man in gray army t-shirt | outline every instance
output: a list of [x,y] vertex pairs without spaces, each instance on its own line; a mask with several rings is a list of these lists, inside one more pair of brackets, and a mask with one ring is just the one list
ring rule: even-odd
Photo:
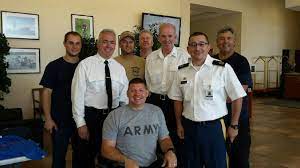
[[164,166],[172,168],[177,166],[177,161],[176,156],[174,153],[174,148],[167,129],[164,116],[160,108],[150,104],[145,103],[147,97],[149,93],[146,86],[145,81],[139,78],[135,78],[130,81],[127,93],[129,100],[129,104],[113,111],[109,114],[104,122],[103,127],[102,144],[101,151],[103,156],[111,160],[118,162],[126,168],[145,167],[151,167],[157,163],[156,151],[157,141],[159,142],[161,148],[164,153],[164,160],[162,166]]

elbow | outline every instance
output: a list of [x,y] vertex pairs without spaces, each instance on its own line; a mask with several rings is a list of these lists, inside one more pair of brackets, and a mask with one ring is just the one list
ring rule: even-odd
[[106,153],[107,149],[106,151],[104,145],[102,145],[100,151],[102,156],[106,158],[107,158],[107,151]]
[[108,147],[107,147],[104,145],[102,145],[100,150],[101,154],[101,156],[107,159],[111,159],[109,154],[109,150]]

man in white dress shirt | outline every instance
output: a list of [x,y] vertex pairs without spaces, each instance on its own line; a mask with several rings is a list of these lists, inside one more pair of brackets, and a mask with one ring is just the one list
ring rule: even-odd
[[226,160],[226,151],[225,142],[220,119],[227,114],[226,100],[229,96],[232,101],[232,121],[227,133],[232,142],[238,133],[237,127],[242,104],[242,99],[246,94],[242,86],[230,65],[213,58],[208,54],[210,47],[206,33],[196,32],[189,37],[188,50],[192,58],[192,62],[180,66],[169,93],[169,97],[174,100],[176,117],[177,131],[178,136],[184,140],[184,149],[183,153],[184,167],[187,168],[203,167],[210,168],[223,168],[227,167]]
[[[153,52],[148,56],[146,60],[145,71],[145,78],[150,92],[150,96],[146,102],[159,106],[162,110],[165,116],[167,126],[170,132],[170,135],[175,147],[178,152],[177,154],[181,154],[178,148],[179,143],[178,138],[176,134],[176,126],[173,101],[168,98],[167,94],[170,88],[174,78],[175,73],[178,69],[178,66],[182,64],[187,63],[190,57],[188,53],[184,50],[178,47],[175,47],[174,45],[176,41],[176,30],[175,26],[169,23],[162,23],[159,28],[159,41],[161,44],[161,48]],[[178,156],[178,164],[181,164],[180,156]]]
[[116,36],[114,31],[110,29],[104,29],[99,33],[98,44],[97,43],[98,52],[96,55],[88,57],[80,62],[75,72],[72,83],[72,103],[73,117],[77,126],[79,138],[77,146],[80,154],[79,158],[81,158],[80,167],[95,168],[95,157],[100,153],[101,140],[102,134],[101,136],[103,122],[110,111],[120,106],[128,103],[127,93],[128,83],[125,70],[122,65],[111,58],[116,46]]

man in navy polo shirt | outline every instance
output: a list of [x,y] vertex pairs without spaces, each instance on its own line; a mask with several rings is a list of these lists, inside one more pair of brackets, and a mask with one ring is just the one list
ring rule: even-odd
[[[252,82],[250,68],[249,64],[246,58],[234,51],[235,45],[235,37],[234,30],[230,27],[225,27],[218,31],[216,40],[219,51],[215,58],[219,59],[231,65],[239,80],[246,92],[249,87],[252,88]],[[248,98],[247,96],[243,98],[242,108],[239,120],[239,124],[233,129],[238,129],[238,134],[234,141],[230,145],[230,149],[228,149],[229,158],[229,162],[230,168],[249,168],[249,156],[251,140],[249,123],[248,102]],[[227,99],[227,105],[229,114],[225,117],[225,121],[227,128],[229,127],[231,120],[230,108],[231,100]]]
[[70,138],[72,138],[71,142],[73,150],[72,168],[78,167],[78,152],[75,143],[74,138],[76,134],[76,130],[75,123],[72,117],[71,87],[72,78],[79,61],[79,54],[81,50],[82,46],[82,38],[80,34],[76,32],[69,32],[65,34],[63,43],[66,51],[65,55],[56,59],[56,60],[50,62],[46,67],[42,78],[39,84],[43,86],[43,89],[41,97],[45,119],[45,123],[44,128],[52,134],[53,157],[52,164],[52,168],[66,168],[66,155]]

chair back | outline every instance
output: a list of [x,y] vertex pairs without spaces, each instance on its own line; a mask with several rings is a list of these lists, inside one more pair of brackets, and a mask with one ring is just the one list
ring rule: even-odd
[[35,120],[38,114],[39,118],[42,118],[43,111],[42,108],[42,102],[41,97],[42,99],[41,93],[42,95],[42,89],[44,88],[33,88],[32,90],[32,94],[33,110],[33,116]]

